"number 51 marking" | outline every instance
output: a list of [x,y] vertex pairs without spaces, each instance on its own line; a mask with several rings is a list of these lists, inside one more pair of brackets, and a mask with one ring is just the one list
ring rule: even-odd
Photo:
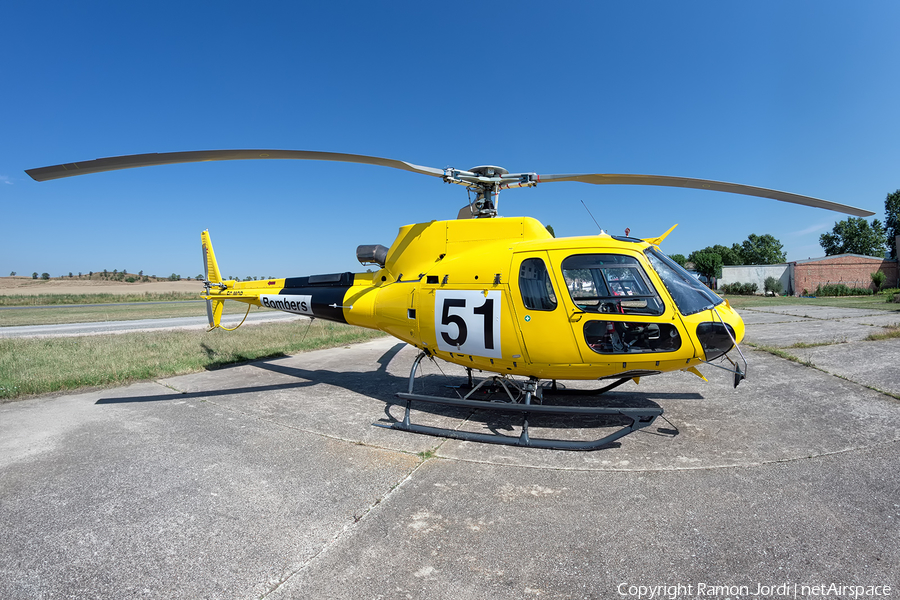
[[438,350],[494,358],[502,358],[500,325],[501,321],[502,292],[497,290],[485,292],[474,290],[435,290],[435,326]]

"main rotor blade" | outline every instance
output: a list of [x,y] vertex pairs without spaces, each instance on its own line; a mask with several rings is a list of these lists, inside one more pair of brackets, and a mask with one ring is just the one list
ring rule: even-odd
[[709,180],[668,176],[625,174],[571,174],[569,175],[539,175],[540,183],[572,181],[601,185],[609,184],[622,185],[640,185],[674,187],[711,190],[766,198],[835,211],[859,217],[868,217],[876,213],[850,206],[816,198],[759,187]]
[[97,159],[85,162],[64,164],[27,170],[27,174],[37,181],[45,181],[67,177],[129,168],[195,162],[255,159],[293,159],[349,162],[375,165],[399,169],[442,178],[445,172],[441,169],[416,165],[404,161],[361,155],[313,151],[291,150],[259,150],[239,149],[237,150],[216,150],[139,154]]

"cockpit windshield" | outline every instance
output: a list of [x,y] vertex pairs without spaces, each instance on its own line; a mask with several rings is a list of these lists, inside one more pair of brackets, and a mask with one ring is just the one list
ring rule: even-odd
[[724,302],[722,299],[670,258],[654,248],[648,248],[645,253],[651,264],[662,280],[682,315],[691,315],[711,308]]
[[588,312],[653,315],[661,315],[664,311],[664,305],[643,270],[638,260],[632,256],[612,254],[578,254],[566,257],[562,263],[562,269],[567,288],[573,301],[579,309]]

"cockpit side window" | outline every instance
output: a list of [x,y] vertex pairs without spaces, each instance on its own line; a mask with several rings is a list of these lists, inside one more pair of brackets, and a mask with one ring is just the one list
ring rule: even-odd
[[519,285],[524,305],[528,310],[536,310],[553,311],[557,306],[557,300],[548,271],[543,260],[539,258],[528,258],[521,263],[519,278]]
[[631,256],[612,254],[577,254],[565,258],[562,263],[563,275],[572,300],[580,310],[588,312],[659,316],[664,313],[664,306],[658,294],[637,259]]

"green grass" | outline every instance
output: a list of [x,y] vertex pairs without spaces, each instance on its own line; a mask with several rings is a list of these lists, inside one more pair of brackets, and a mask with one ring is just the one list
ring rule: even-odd
[[870,296],[854,296],[832,297],[803,298],[788,296],[771,297],[755,296],[725,296],[730,304],[736,309],[747,308],[763,308],[767,306],[820,306],[842,308],[872,309],[893,312],[900,312],[900,303],[888,303],[885,295],[872,295]]
[[308,350],[338,346],[384,336],[381,332],[317,320],[310,322],[305,320],[243,327],[233,332],[176,331],[58,338],[0,338],[0,401],[32,395],[89,387],[112,386],[217,368],[226,365],[264,358],[282,356]]
[[885,326],[881,333],[875,333],[871,334],[865,338],[868,341],[881,341],[883,340],[900,338],[900,323],[897,324]]
[[[205,302],[201,299],[194,302],[164,302],[160,304],[144,304],[126,303],[100,307],[71,305],[43,308],[28,308],[9,310],[0,310],[0,327],[78,323],[199,316],[206,316]],[[247,308],[245,304],[237,302],[225,302],[224,314],[244,314]],[[253,307],[251,311],[268,309]]]
[[847,339],[842,339],[840,340],[827,341],[817,342],[797,342],[791,345],[785,348],[792,349],[801,349],[835,345],[838,344],[847,343]]
[[198,282],[198,292],[170,292],[160,293],[150,292],[127,294],[96,293],[92,294],[47,294],[25,295],[0,295],[0,306],[39,306],[116,303],[147,302],[183,300],[196,300],[199,296],[203,286]]
[[809,367],[815,368],[815,365],[811,361],[803,360],[798,357],[791,354],[782,349],[777,347],[746,342],[747,345],[755,349],[760,350],[789,361]]

